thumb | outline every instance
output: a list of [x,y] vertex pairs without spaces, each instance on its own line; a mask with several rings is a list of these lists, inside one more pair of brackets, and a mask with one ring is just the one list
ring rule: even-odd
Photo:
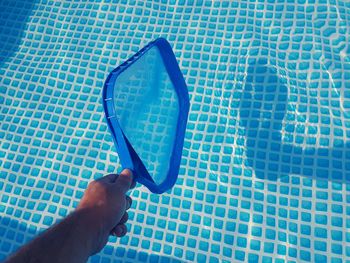
[[124,169],[119,175],[116,181],[115,182],[116,186],[117,186],[125,193],[129,190],[132,184],[133,180],[133,175],[132,171],[128,169]]

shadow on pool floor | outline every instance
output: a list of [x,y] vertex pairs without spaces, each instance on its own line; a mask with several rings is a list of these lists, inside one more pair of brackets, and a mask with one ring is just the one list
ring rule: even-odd
[[26,24],[34,6],[36,0],[24,0],[8,1],[0,0],[0,65],[10,57],[16,52],[23,36]]
[[[246,153],[248,166],[254,169],[257,178],[272,180],[291,174],[296,174],[321,179],[335,180],[341,182],[350,181],[350,142],[342,143],[337,147],[330,148],[324,147],[320,148],[312,147],[304,148],[288,143],[283,142],[282,133],[282,123],[287,111],[288,97],[288,88],[281,80],[274,69],[268,65],[266,60],[260,59],[249,66],[246,82],[242,95],[239,109],[241,126],[245,128],[246,146]],[[304,125],[299,127],[299,138],[305,141],[305,137],[307,130]],[[298,127],[292,127],[293,130]]]

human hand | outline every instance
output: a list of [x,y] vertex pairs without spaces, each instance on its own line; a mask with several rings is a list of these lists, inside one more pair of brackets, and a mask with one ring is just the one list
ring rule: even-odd
[[92,254],[95,254],[103,248],[107,242],[110,234],[120,237],[126,235],[127,229],[125,224],[128,219],[128,215],[126,210],[130,208],[132,200],[129,196],[126,196],[126,192],[135,186],[135,182],[133,180],[132,172],[126,168],[119,175],[111,174],[105,176],[90,183],[80,203],[77,208],[76,212],[83,214],[84,222],[87,222],[87,231],[91,231],[91,244]]

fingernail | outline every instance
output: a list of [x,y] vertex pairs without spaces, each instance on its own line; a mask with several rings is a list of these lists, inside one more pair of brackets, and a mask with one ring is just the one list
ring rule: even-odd
[[127,168],[123,170],[122,173],[123,174],[128,176],[133,177],[133,173],[132,170],[131,170]]

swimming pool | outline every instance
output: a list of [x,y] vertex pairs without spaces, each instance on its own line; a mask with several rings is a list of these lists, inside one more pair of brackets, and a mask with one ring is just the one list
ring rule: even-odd
[[350,50],[349,42],[350,3],[346,1],[302,0],[196,1],[50,1],[0,1],[0,260],[38,233],[74,209],[90,180],[118,170],[119,162],[104,119],[101,101],[101,89],[108,73],[150,41],[162,36],[171,43],[189,89],[191,105],[179,177],[174,189],[162,195],[155,195],[139,185],[131,194],[134,201],[130,214],[129,235],[119,240],[113,238],[101,253],[91,258],[91,262],[228,262],[245,261],[258,262],[315,261],[341,262],[350,258]]

